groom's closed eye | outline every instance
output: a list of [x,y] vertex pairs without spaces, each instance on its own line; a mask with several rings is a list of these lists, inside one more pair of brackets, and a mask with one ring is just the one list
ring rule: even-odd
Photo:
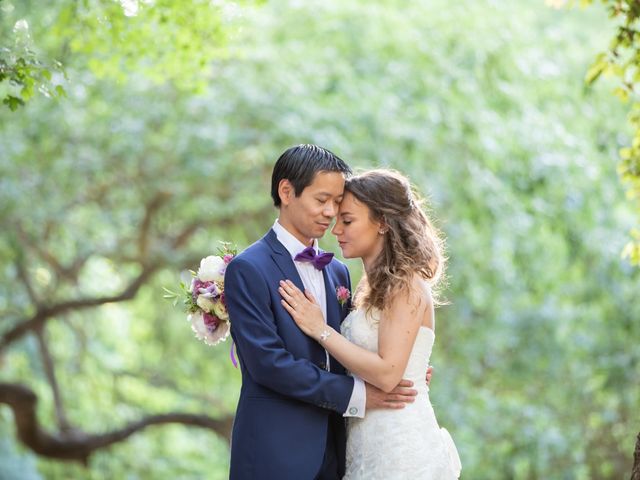
[[[318,197],[315,197],[316,200],[321,203],[325,203],[331,199],[333,197],[329,196],[322,196]],[[333,199],[334,204],[338,205],[341,203],[342,199],[342,197],[337,197]]]

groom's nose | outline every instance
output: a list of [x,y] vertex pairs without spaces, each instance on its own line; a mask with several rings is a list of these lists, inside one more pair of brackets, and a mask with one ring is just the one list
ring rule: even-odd
[[338,211],[339,206],[333,202],[327,202],[323,211],[323,215],[327,217],[331,217],[332,218],[336,216]]

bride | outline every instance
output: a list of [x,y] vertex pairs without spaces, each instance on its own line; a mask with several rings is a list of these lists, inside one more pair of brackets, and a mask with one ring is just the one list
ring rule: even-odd
[[280,289],[283,304],[303,332],[316,340],[339,362],[353,374],[389,393],[403,378],[414,381],[418,391],[416,401],[399,410],[369,410],[363,418],[348,418],[346,471],[344,479],[422,479],[445,480],[458,478],[461,466],[456,448],[447,431],[439,427],[429,397],[429,388],[424,382],[435,337],[434,298],[432,291],[442,274],[445,261],[439,235],[421,208],[421,202],[406,178],[393,170],[372,170],[347,180],[337,220],[332,233],[337,236],[344,258],[361,258],[365,273],[355,293],[355,308],[342,323],[341,334],[326,325],[320,308],[309,292],[302,293],[291,281],[282,282]]

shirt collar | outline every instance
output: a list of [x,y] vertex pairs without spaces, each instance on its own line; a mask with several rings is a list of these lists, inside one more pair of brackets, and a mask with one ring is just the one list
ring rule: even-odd
[[[272,228],[276,234],[278,241],[280,241],[290,254],[292,259],[303,250],[307,247],[280,224],[278,219],[276,219]],[[318,253],[318,240],[314,238],[313,245],[314,250]]]

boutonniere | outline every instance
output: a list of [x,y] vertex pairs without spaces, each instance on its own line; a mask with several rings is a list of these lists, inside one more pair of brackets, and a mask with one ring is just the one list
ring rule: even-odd
[[344,306],[346,302],[350,299],[351,295],[349,289],[344,286],[338,286],[336,289],[336,293],[337,299],[340,305]]

